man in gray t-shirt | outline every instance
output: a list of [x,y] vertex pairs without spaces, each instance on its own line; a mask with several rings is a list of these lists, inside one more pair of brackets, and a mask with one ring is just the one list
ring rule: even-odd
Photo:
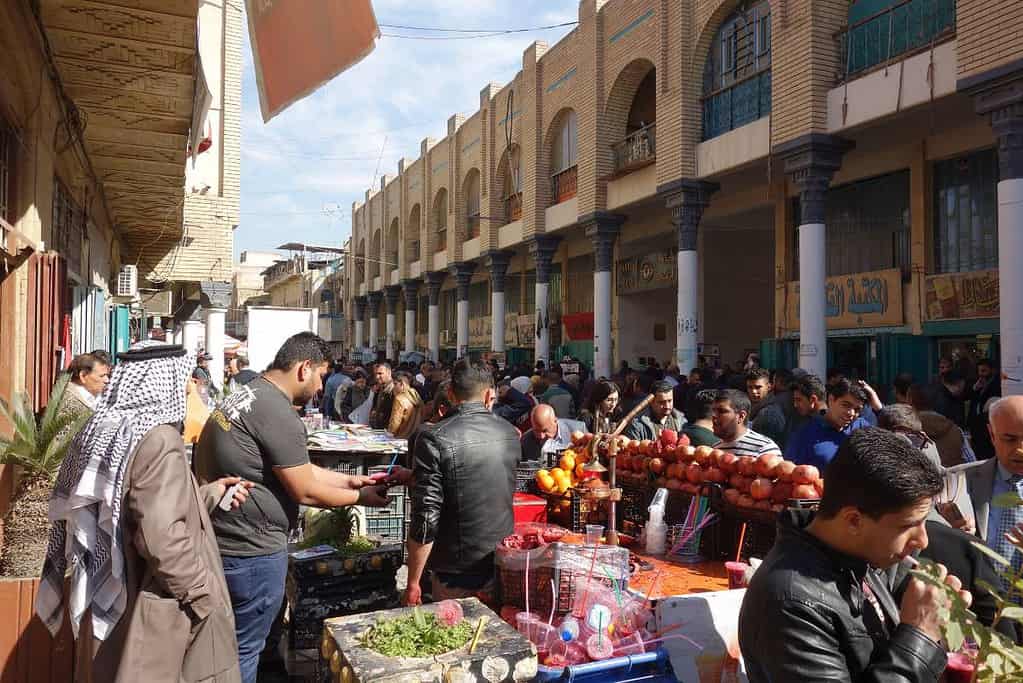
[[247,500],[240,508],[227,511],[215,508],[212,518],[235,615],[240,666],[244,683],[255,683],[259,655],[283,599],[287,566],[287,538],[297,519],[299,504],[328,508],[352,505],[387,506],[387,492],[366,477],[351,477],[312,465],[307,454],[305,429],[295,409],[306,403],[322,389],[322,378],[331,360],[331,350],[324,340],[306,331],[286,340],[268,371],[225,398],[209,418],[196,445],[194,463],[198,477],[205,481],[216,480],[228,472],[254,483]]

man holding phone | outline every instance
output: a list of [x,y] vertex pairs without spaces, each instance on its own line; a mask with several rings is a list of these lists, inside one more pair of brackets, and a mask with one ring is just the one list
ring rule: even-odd
[[256,683],[259,656],[284,597],[288,538],[297,521],[299,505],[331,508],[357,504],[376,507],[388,505],[385,487],[376,485],[369,477],[344,475],[310,464],[306,443],[306,430],[296,411],[322,389],[322,379],[333,357],[327,342],[308,331],[286,339],[268,370],[224,399],[207,421],[195,450],[195,469],[200,478],[209,482],[232,474],[254,483],[248,500],[238,509],[218,512],[212,519],[234,612],[242,681]]
[[1023,396],[1011,396],[995,401],[989,411],[989,428],[996,457],[953,467],[946,470],[945,494],[951,500],[937,506],[938,510],[951,525],[977,535],[991,548],[1000,553],[1018,569],[1023,563],[1023,553],[1006,539],[1004,535],[1023,522],[1023,507],[1003,507],[991,504],[994,498],[1005,493],[1023,494]]

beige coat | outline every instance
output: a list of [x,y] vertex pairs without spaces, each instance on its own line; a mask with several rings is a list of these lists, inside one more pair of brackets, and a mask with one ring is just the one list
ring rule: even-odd
[[399,438],[406,438],[412,434],[421,422],[422,401],[415,388],[410,387],[405,391],[399,394],[395,394],[387,430]]
[[[137,448],[125,478],[122,508],[123,547],[127,606],[121,619],[106,641],[98,642],[93,662],[80,655],[76,668],[76,681],[123,683],[146,681],[153,683],[234,683],[240,681],[233,612],[208,511],[217,505],[209,488],[198,487],[185,458],[182,438],[174,428],[165,425],[152,429]],[[89,618],[83,619],[79,642],[90,642]]]

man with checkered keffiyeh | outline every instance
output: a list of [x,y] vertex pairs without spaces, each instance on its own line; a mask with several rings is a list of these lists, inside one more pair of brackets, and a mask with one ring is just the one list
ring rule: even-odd
[[[77,436],[63,462],[49,507],[53,527],[35,609],[52,633],[58,632],[66,609],[80,646],[75,680],[114,681],[236,682],[240,680],[232,611],[209,515],[236,478],[226,478],[198,488],[187,462],[180,430],[185,414],[185,388],[194,363],[183,347],[146,342],[119,356],[119,361],[92,417]],[[246,498],[249,483],[244,484],[234,498],[235,505]]]

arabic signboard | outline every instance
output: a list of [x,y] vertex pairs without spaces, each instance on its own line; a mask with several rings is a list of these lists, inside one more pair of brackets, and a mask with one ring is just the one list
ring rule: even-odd
[[998,317],[1000,313],[999,300],[999,270],[988,270],[928,276],[925,280],[925,295],[924,312],[926,320],[956,319],[963,318],[985,318]]
[[517,316],[516,328],[517,330],[517,345],[521,347],[534,347],[535,335],[534,316],[529,314],[522,314]]
[[[843,329],[863,327],[881,327],[902,325],[904,320],[901,272],[898,268],[888,270],[833,276],[826,280],[826,320],[828,329]],[[787,287],[786,326],[790,329],[799,329],[799,282],[788,282]]]
[[373,50],[380,33],[370,0],[246,0],[246,9],[262,117],[265,123],[296,101],[312,93],[337,75],[360,61]]
[[677,251],[673,249],[667,249],[616,261],[616,295],[626,295],[656,289],[675,287],[677,280]]
[[469,324],[469,347],[482,347],[489,348],[491,344],[491,319],[488,315],[478,317],[470,317]]

